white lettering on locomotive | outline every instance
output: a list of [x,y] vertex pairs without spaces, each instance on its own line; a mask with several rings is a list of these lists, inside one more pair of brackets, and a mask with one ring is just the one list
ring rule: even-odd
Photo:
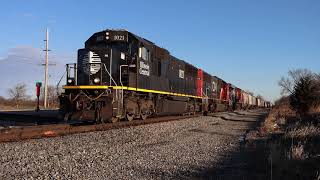
[[89,74],[96,74],[101,68],[101,60],[100,56],[96,53],[92,51],[89,51],[85,54],[84,55],[82,61],[82,67],[84,71],[84,73]]
[[123,35],[114,35],[114,40],[119,41],[124,41],[125,40],[125,36]]
[[148,64],[145,64],[145,62],[141,61],[140,62],[139,72],[141,75],[150,76],[150,68]]
[[179,70],[179,78],[184,79],[184,71],[180,69]]

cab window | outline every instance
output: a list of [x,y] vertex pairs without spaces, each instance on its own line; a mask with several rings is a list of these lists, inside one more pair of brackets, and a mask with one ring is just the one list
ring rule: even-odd
[[213,80],[212,83],[212,91],[216,92],[217,91],[217,87],[215,82]]
[[143,47],[140,47],[139,50],[139,57],[144,60],[149,61],[150,59],[150,52],[147,48]]

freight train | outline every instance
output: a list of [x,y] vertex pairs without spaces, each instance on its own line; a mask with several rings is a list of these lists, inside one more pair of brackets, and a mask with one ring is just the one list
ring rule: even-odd
[[74,119],[101,122],[114,122],[124,119],[131,121],[134,119],[145,119],[150,116],[173,115],[180,115],[201,113],[205,114],[219,111],[223,111],[239,109],[247,109],[261,107],[269,107],[270,103],[258,98],[227,82],[200,69],[185,61],[170,55],[169,51],[156,45],[152,42],[136,35],[126,30],[107,29],[103,31],[95,33],[85,42],[85,47],[78,50],[78,54],[77,63],[66,65],[66,84],[64,87],[64,92],[59,96],[60,102],[60,112],[66,120]]

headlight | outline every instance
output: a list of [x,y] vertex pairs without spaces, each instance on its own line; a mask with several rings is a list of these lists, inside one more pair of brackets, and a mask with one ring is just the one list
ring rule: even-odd
[[100,78],[94,78],[94,83],[98,84],[99,82],[100,84]]
[[67,81],[70,85],[73,81],[73,79],[68,79]]
[[125,60],[125,53],[121,52],[120,57],[122,60]]

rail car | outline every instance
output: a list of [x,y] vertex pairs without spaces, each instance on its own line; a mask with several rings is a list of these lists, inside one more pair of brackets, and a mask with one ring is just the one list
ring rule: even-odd
[[136,35],[126,30],[120,30],[108,29],[103,31],[95,33],[85,42],[85,47],[78,50],[78,54],[77,63],[66,65],[66,84],[64,87],[64,92],[59,96],[60,102],[60,112],[65,120],[75,119],[80,120],[87,120],[99,122],[114,122],[124,119],[131,121],[134,119],[145,119],[150,116],[181,114],[207,113],[211,112],[231,110],[245,108],[252,108],[262,104],[262,102],[256,102],[251,95],[223,80],[171,55],[169,51],[156,45],[152,42]]

